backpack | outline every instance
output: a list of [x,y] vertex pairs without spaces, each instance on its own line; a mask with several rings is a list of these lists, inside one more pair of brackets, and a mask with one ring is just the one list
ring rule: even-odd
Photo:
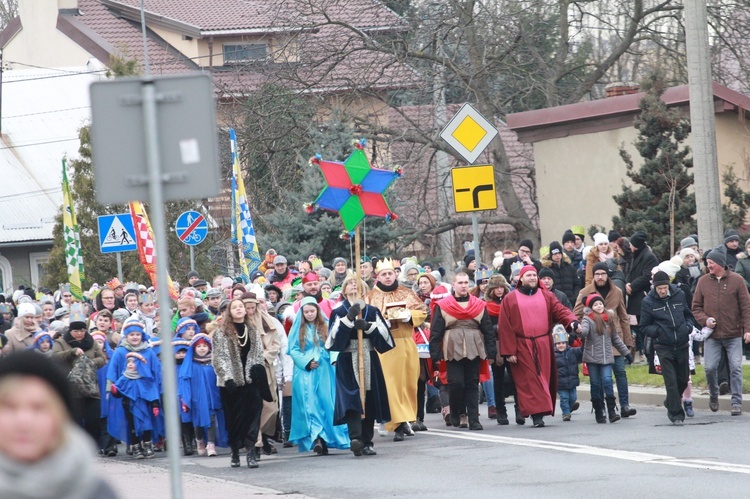
[[67,378],[71,385],[74,396],[82,398],[100,398],[97,370],[92,360],[84,354],[76,358],[72,368]]

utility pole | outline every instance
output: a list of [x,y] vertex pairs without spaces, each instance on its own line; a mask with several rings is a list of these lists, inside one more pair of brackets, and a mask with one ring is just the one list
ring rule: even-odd
[[691,141],[693,152],[695,193],[699,241],[701,248],[708,249],[719,245],[723,239],[723,227],[716,143],[713,88],[712,87],[711,62],[709,54],[706,0],[685,0],[684,5],[685,14],[687,61],[689,81],[691,130]]

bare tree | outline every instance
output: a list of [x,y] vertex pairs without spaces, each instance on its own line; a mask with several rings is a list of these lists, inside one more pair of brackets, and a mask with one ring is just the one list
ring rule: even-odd
[[0,29],[4,29],[8,24],[11,20],[18,16],[18,0],[0,0]]

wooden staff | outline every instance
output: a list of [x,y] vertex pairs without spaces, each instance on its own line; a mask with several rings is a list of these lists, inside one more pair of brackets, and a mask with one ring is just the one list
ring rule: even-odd
[[[365,406],[366,390],[364,368],[363,333],[363,329],[357,328],[358,350],[359,360],[358,364],[359,374],[360,396],[363,411],[361,417],[365,419]],[[361,266],[360,257],[361,252],[360,239],[360,229],[358,225],[355,230],[355,280],[357,292],[356,291],[357,302],[361,302],[360,289],[360,270]],[[364,307],[363,305],[357,317],[361,320]]]

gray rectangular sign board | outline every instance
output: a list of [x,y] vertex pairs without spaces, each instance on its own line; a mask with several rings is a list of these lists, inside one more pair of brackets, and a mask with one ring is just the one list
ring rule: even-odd
[[220,171],[213,85],[208,75],[196,74],[164,77],[126,78],[93,83],[90,88],[92,108],[92,153],[97,202],[103,204],[119,204],[136,200],[145,201],[149,199],[149,193],[142,98],[142,85],[153,84],[157,98],[156,108],[159,151],[163,183],[164,200],[198,199],[216,196],[220,190]]

